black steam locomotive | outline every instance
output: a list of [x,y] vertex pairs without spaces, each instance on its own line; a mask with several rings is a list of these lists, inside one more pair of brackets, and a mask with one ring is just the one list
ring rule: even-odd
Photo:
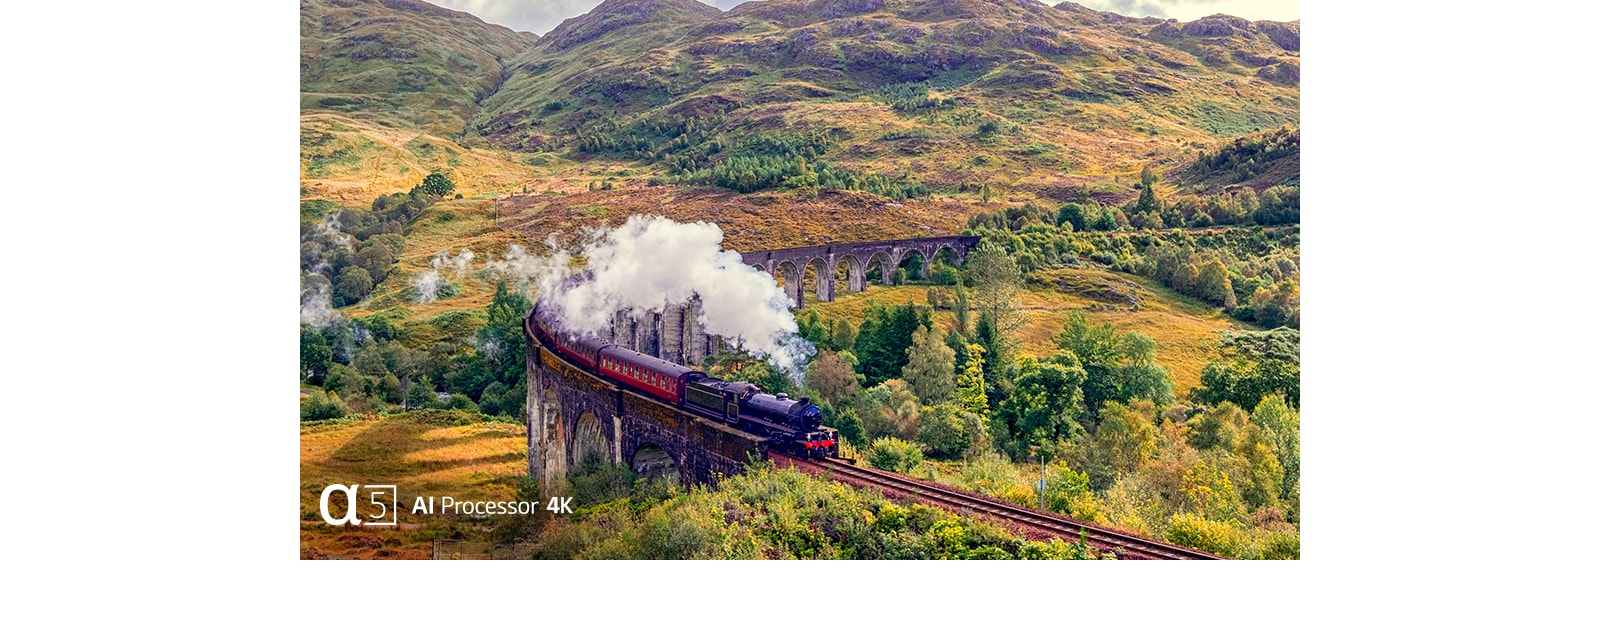
[[697,370],[643,354],[590,336],[566,333],[554,320],[557,314],[541,300],[536,304],[532,318],[534,335],[540,343],[565,358],[621,385],[701,416],[715,419],[770,440],[776,449],[799,457],[818,458],[839,456],[837,431],[821,425],[821,411],[806,398],[795,400],[782,393],[773,395],[750,383],[724,381]]

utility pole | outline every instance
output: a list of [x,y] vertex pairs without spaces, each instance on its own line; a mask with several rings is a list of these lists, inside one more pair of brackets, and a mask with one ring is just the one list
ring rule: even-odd
[[1041,465],[1040,472],[1040,476],[1038,484],[1040,507],[1040,511],[1046,511],[1045,502],[1045,455],[1041,450],[1040,457]]

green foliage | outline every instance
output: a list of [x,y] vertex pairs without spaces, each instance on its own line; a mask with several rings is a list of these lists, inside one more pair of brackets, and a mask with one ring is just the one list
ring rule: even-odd
[[907,350],[908,358],[901,375],[924,405],[933,405],[948,399],[955,390],[954,360],[956,355],[931,328],[919,325],[913,334],[911,346]]
[[331,397],[315,392],[301,399],[301,422],[324,420],[343,417],[347,412],[347,407],[335,396]]
[[1232,402],[1224,402],[1218,406],[1207,409],[1189,422],[1188,443],[1195,448],[1201,450],[1215,449],[1232,450],[1236,444],[1237,438],[1248,418],[1244,411]]
[[1166,538],[1169,542],[1225,556],[1237,555],[1239,545],[1237,531],[1229,524],[1210,520],[1194,514],[1180,513],[1172,518],[1167,529]]
[[991,423],[992,431],[998,442],[1003,434],[1007,439],[1001,446],[1016,459],[1024,459],[1029,446],[1053,445],[1058,440],[1071,440],[1082,435],[1083,429],[1075,419],[1081,409],[1085,371],[1077,365],[1052,362],[1039,362],[1028,358],[1020,362],[1014,388],[999,408]]
[[1245,514],[1241,499],[1229,475],[1220,466],[1200,461],[1183,473],[1182,491],[1186,507],[1204,518],[1216,520],[1237,520]]
[[1300,384],[1298,357],[1298,332],[1287,329],[1279,329],[1266,333],[1225,334],[1221,346],[1223,356],[1210,362],[1202,369],[1200,386],[1191,391],[1191,399],[1197,402],[1211,404],[1230,403],[1248,409],[1254,409],[1263,398],[1276,394],[1283,396],[1288,405],[1297,408],[1299,404]]
[[689,492],[652,492],[636,481],[628,500],[603,501],[569,519],[555,519],[538,539],[531,554],[536,558],[730,558],[933,559],[1090,559],[1098,557],[1084,542],[1042,542],[1026,541],[997,526],[919,504],[903,505],[830,481],[768,466],[753,466],[743,475],[725,479],[714,489],[698,488]]
[[418,185],[418,189],[422,192],[438,197],[444,197],[455,191],[455,185],[446,174],[439,172],[434,172],[425,177],[423,181]]
[[599,505],[630,496],[635,479],[632,470],[626,466],[616,466],[605,463],[603,459],[593,453],[589,453],[582,460],[574,472],[567,477],[574,505],[591,506]]
[[865,430],[863,424],[854,408],[849,406],[842,406],[834,413],[830,414],[825,410],[824,416],[826,424],[838,430],[840,435],[851,445],[861,445],[866,444]]
[[833,404],[837,404],[857,394],[861,389],[851,365],[835,352],[824,349],[818,353],[807,366],[805,374],[806,385],[823,400]]
[[1056,464],[1049,467],[1044,493],[1045,505],[1049,510],[1065,514],[1084,520],[1095,521],[1102,509],[1100,502],[1090,487],[1088,475],[1061,464]]
[[925,324],[924,318],[931,320],[931,315],[918,312],[917,308],[909,303],[895,306],[885,306],[873,300],[867,307],[864,320],[855,340],[854,353],[861,361],[860,370],[869,385],[875,385],[887,379],[900,375],[909,359],[908,351],[913,341],[913,335],[917,329]]
[[323,385],[333,363],[333,350],[322,333],[314,328],[302,325],[300,339],[300,368],[302,377],[314,385]]
[[954,402],[967,412],[985,419],[989,417],[989,407],[984,372],[984,348],[976,344],[967,345],[968,358],[961,374],[957,379]]
[[407,409],[413,409],[436,408],[442,406],[436,395],[431,380],[425,376],[411,385],[407,392],[404,403]]
[[1105,463],[1120,473],[1130,474],[1139,470],[1155,455],[1158,445],[1155,424],[1156,411],[1154,405],[1147,401],[1136,401],[1127,407],[1117,402],[1107,402],[1100,414],[1100,422],[1094,440],[1098,452],[1102,454]]
[[890,437],[884,437],[873,440],[866,456],[866,462],[875,468],[901,473],[908,473],[922,465],[923,453],[921,445]]
[[846,351],[854,349],[857,337],[857,331],[854,325],[847,320],[841,319],[833,323],[830,338],[830,347]]
[[1226,184],[1246,181],[1262,173],[1276,161],[1286,158],[1298,158],[1300,152],[1299,139],[1300,133],[1298,127],[1286,127],[1275,130],[1243,136],[1235,139],[1230,143],[1214,150],[1202,151],[1190,168],[1193,174],[1200,177],[1221,176]]
[[911,114],[950,107],[956,103],[956,99],[950,98],[930,97],[929,92],[929,85],[925,81],[915,83],[896,83],[883,86],[879,91],[880,98],[898,112],[906,114]]
[[967,450],[973,441],[969,428],[982,428],[982,422],[976,415],[952,403],[943,403],[923,409],[918,422],[918,441],[927,445],[931,456],[946,458],[958,456]]
[[706,358],[706,370],[708,375],[730,381],[742,381],[752,383],[769,393],[790,392],[798,391],[795,385],[783,371],[767,360],[758,359],[744,352],[732,352],[724,350]]
[[[1288,501],[1299,484],[1300,455],[1299,434],[1299,415],[1289,408],[1282,396],[1274,395],[1264,398],[1251,415],[1251,421],[1265,432],[1272,449],[1277,455],[1282,472],[1282,482],[1278,492],[1279,496]],[[1298,501],[1294,501],[1293,505],[1297,506]]]
[[[814,190],[849,190],[867,192],[895,199],[927,197],[930,193],[929,189],[908,172],[897,177],[857,173],[833,166],[819,158],[831,148],[833,142],[826,134],[759,134],[745,138],[725,150],[708,151],[703,158],[669,162],[676,175],[675,182],[694,185],[713,185],[743,193],[780,188]],[[712,162],[712,154],[721,158]]]
[[358,266],[351,265],[346,267],[339,274],[334,286],[334,306],[339,307],[356,304],[366,297],[372,290],[374,286],[372,277],[368,271]]

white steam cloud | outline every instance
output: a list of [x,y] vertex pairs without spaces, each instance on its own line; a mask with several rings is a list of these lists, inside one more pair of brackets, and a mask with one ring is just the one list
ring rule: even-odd
[[554,288],[562,279],[571,273],[571,254],[560,247],[552,234],[544,243],[553,253],[547,257],[531,254],[519,245],[511,245],[501,259],[488,261],[485,273],[492,279],[504,279],[516,285],[526,293],[532,288],[542,295]]
[[300,319],[301,323],[320,327],[325,326],[335,321],[342,316],[331,304],[331,286],[319,276],[313,281],[302,281],[302,287],[300,295]]
[[462,278],[466,275],[476,254],[469,250],[463,249],[453,257],[446,251],[436,252],[431,261],[431,269],[418,274],[413,280],[413,285],[417,292],[417,303],[430,303],[438,298],[439,290],[446,285],[446,277]]
[[590,232],[581,253],[591,275],[585,282],[558,285],[559,277],[544,277],[539,284],[549,292],[549,302],[559,310],[560,319],[568,329],[607,337],[614,312],[625,311],[637,317],[702,296],[698,320],[706,332],[733,341],[756,356],[767,357],[787,373],[798,376],[801,366],[816,350],[797,334],[799,328],[789,309],[793,304],[771,275],[744,264],[738,252],[722,249],[723,232],[717,225],[704,222],[680,223],[658,216],[634,215],[618,228]]

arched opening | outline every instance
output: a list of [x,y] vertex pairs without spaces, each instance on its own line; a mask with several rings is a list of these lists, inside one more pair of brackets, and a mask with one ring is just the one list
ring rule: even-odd
[[634,452],[631,462],[631,468],[636,477],[642,480],[657,478],[667,480],[674,484],[682,484],[682,478],[676,462],[663,448],[653,444],[646,444],[641,446]]
[[831,276],[827,273],[825,260],[817,258],[807,262],[803,274],[803,284],[805,295],[815,295],[819,301],[832,301],[832,287]]
[[793,303],[793,307],[798,308],[803,306],[803,280],[801,270],[797,269],[791,261],[783,261],[777,265],[777,273],[773,275],[778,286],[782,287],[787,295]]
[[838,260],[834,269],[834,294],[849,292],[859,292],[865,290],[866,279],[861,262],[855,256],[847,255]]
[[895,271],[896,284],[899,284],[902,276],[906,282],[926,282],[928,273],[928,262],[922,251],[911,249],[902,254]]
[[887,285],[892,283],[891,261],[887,252],[879,252],[870,256],[864,268],[864,281]]
[[548,478],[564,478],[567,473],[566,449],[560,447],[566,444],[566,434],[561,415],[561,405],[555,386],[548,386],[545,391],[540,405],[543,411],[544,441],[544,468]]
[[598,418],[592,412],[586,411],[579,416],[575,429],[570,460],[582,464],[595,460],[603,463],[607,462],[609,449]]
[[931,260],[929,277],[929,281],[941,285],[953,285],[957,283],[959,275],[959,263],[957,255],[954,249],[948,246],[943,246],[938,249]]

